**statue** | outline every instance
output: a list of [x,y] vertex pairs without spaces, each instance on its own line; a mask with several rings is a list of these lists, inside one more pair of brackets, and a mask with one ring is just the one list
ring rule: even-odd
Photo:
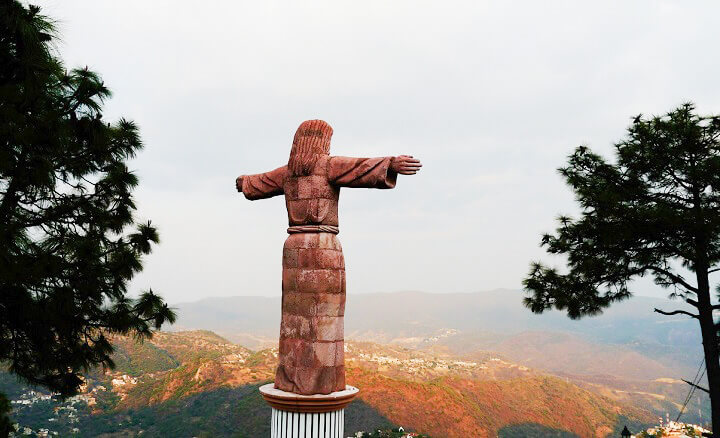
[[288,164],[266,173],[237,177],[236,188],[250,200],[262,199],[284,194],[289,220],[288,237],[283,248],[282,313],[279,348],[279,359],[274,388],[301,395],[324,394],[345,390],[344,343],[345,274],[343,253],[338,237],[338,201],[341,187],[390,189],[395,187],[397,174],[412,175],[419,171],[422,164],[411,156],[368,158],[353,158],[328,155],[333,131],[329,124],[320,120],[310,120],[302,123],[295,134]]

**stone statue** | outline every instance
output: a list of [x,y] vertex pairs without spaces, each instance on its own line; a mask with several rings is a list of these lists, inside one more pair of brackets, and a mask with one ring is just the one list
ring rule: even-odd
[[329,124],[320,120],[310,120],[302,123],[295,134],[288,164],[266,173],[237,177],[236,188],[250,200],[262,199],[284,194],[289,220],[288,237],[283,248],[282,315],[279,348],[279,363],[276,373],[275,388],[302,395],[327,394],[345,389],[344,344],[344,311],[346,294],[344,260],[341,246],[338,238],[338,201],[341,187],[390,189],[395,187],[397,174],[412,175],[419,171],[422,164],[411,156],[368,158],[353,158],[328,155],[333,131]]

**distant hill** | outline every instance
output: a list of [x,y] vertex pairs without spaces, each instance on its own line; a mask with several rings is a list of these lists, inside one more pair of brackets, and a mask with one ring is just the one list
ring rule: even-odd
[[[623,376],[637,378],[638,362],[648,361],[648,379],[659,375],[681,377],[693,372],[701,356],[701,343],[696,324],[687,318],[662,316],[653,312],[654,307],[666,309],[685,308],[682,303],[647,297],[636,297],[614,305],[599,316],[572,321],[557,310],[536,316],[522,305],[523,292],[510,290],[495,290],[486,292],[437,294],[418,292],[355,294],[347,297],[345,329],[347,339],[402,345],[412,348],[430,348],[443,345],[455,354],[472,353],[483,349],[504,352],[521,361],[535,357],[531,365],[545,369],[578,372],[578,367],[603,357],[622,356],[631,370]],[[232,341],[255,349],[275,346],[279,330],[280,298],[256,297],[229,297],[225,298],[207,298],[196,302],[177,304],[179,319],[173,330],[206,329],[216,332]],[[519,335],[525,332],[551,332],[559,335],[534,335],[533,339],[543,343],[541,358],[539,346]],[[569,359],[569,351],[575,352],[568,367],[549,367],[539,359],[560,364]],[[620,369],[625,367],[619,363],[611,368]],[[640,356],[630,356],[629,351],[637,352]],[[595,372],[594,367],[587,367],[589,373]]]
[[[357,431],[398,425],[436,437],[522,436],[530,432],[535,436],[606,436],[625,423],[644,424],[652,422],[656,414],[584,388],[567,379],[554,377],[492,355],[474,361],[446,354],[364,342],[348,342],[346,357],[348,380],[361,389],[360,397],[348,409],[346,424],[348,436]],[[267,435],[270,410],[259,397],[258,386],[272,379],[278,353],[274,348],[254,352],[234,344],[207,330],[175,333],[159,333],[151,340],[139,345],[129,338],[115,337],[117,369],[106,373],[97,372],[90,377],[83,395],[67,401],[47,401],[0,373],[0,389],[23,403],[14,403],[16,421],[35,430],[42,428],[60,432],[60,436],[147,437],[254,437]]]
[[[522,305],[523,292],[510,290],[493,290],[488,292],[440,294],[409,292],[348,295],[346,312],[346,337],[355,341],[367,341],[477,360],[498,357],[561,377],[580,386],[618,401],[645,408],[659,415],[676,416],[689,388],[679,378],[692,379],[702,356],[700,338],[695,322],[682,316],[668,317],[654,313],[652,309],[688,309],[682,302],[646,297],[637,297],[615,304],[601,315],[580,320],[570,320],[562,312],[552,311],[536,316]],[[280,299],[263,297],[206,298],[197,302],[178,305],[180,317],[177,329],[210,328],[231,340],[255,349],[275,346],[279,325]],[[707,421],[709,400],[705,394],[695,394],[685,414],[686,419],[698,422]],[[532,424],[520,427],[520,431],[535,430]]]
[[354,368],[348,377],[364,391],[361,399],[397,424],[409,425],[414,429],[433,436],[471,437],[496,437],[501,429],[517,424],[530,423],[547,429],[563,431],[567,436],[590,437],[605,437],[612,433],[621,415],[650,422],[653,416],[645,411],[621,406],[609,399],[597,395],[554,377],[538,376],[505,380],[483,381],[442,377],[429,382],[416,382],[393,379]]
[[688,373],[694,370],[666,357],[659,360],[655,357],[643,354],[625,345],[596,343],[588,341],[577,334],[552,332],[524,332],[504,339],[490,347],[494,351],[520,364],[554,373],[619,376],[630,379],[646,379],[650,380]]
[[[588,339],[605,343],[653,342],[671,345],[690,344],[700,340],[694,323],[686,318],[661,316],[653,312],[653,308],[687,308],[682,302],[645,297],[637,297],[615,304],[601,315],[573,321],[557,310],[535,315],[522,305],[523,292],[503,289],[476,293],[441,293],[409,292],[354,294],[348,295],[346,313],[346,333],[348,338],[362,337],[366,338],[375,337],[377,341],[390,342],[404,339],[434,336],[438,330],[452,328],[462,331],[485,331],[511,334],[526,331],[557,331],[584,334]],[[209,329],[235,341],[234,336],[264,337],[275,340],[279,331],[280,297],[238,297],[206,298],[195,302],[175,304],[180,316],[177,329]]]
[[[693,378],[700,354],[698,333],[692,321],[653,314],[653,307],[678,308],[677,302],[641,297],[618,304],[599,316],[573,322],[558,311],[536,316],[522,306],[522,292],[498,290],[468,294],[433,294],[417,292],[350,295],[347,300],[346,323],[348,380],[361,388],[361,397],[348,408],[347,432],[399,425],[434,436],[566,437],[609,436],[626,423],[636,430],[666,413],[675,416],[688,389],[678,378]],[[23,403],[14,404],[16,419],[22,424],[59,431],[62,436],[145,437],[184,436],[266,436],[269,411],[257,393],[257,386],[272,380],[276,363],[280,308],[280,298],[234,297],[214,298],[176,305],[180,317],[172,332],[158,332],[152,340],[139,344],[127,337],[114,337],[116,370],[105,373],[98,369],[89,374],[86,392],[72,401],[53,401],[31,393],[27,388],[0,372],[0,390]],[[709,403],[705,394],[697,394],[690,402],[684,419],[700,423],[707,420]]]

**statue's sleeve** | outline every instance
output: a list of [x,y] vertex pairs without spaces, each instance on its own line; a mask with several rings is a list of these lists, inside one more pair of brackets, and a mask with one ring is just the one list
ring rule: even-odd
[[396,186],[397,173],[390,168],[392,157],[364,158],[359,158],[335,156],[330,157],[328,167],[328,179],[331,184],[343,187],[367,188],[390,189]]
[[285,179],[287,174],[287,165],[265,173],[251,175],[242,175],[242,191],[246,198],[250,200],[264,199],[283,194],[284,192],[283,188]]

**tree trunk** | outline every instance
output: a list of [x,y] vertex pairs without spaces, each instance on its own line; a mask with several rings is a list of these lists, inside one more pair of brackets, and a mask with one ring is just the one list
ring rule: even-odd
[[[712,429],[714,437],[720,437],[720,358],[717,331],[714,322],[709,280],[709,271],[710,265],[708,256],[709,240],[706,232],[700,231],[695,235],[696,257],[695,270],[697,282],[697,297],[698,319],[700,324],[711,405]],[[700,191],[697,187],[693,187],[694,212],[696,216],[696,225],[700,225],[705,223],[701,200]]]
[[711,403],[712,423],[713,432],[716,437],[720,436],[720,359],[717,332],[714,322],[708,276],[698,274],[698,306],[699,321],[701,330],[708,383],[709,394]]

